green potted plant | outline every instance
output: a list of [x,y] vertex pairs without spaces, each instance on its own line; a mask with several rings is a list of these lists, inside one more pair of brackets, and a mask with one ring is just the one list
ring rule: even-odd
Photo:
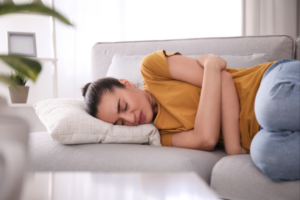
[[[64,23],[68,25],[73,26],[64,16],[57,12],[55,10],[44,5],[39,1],[34,1],[30,4],[15,5],[12,0],[7,0],[2,2],[2,5],[0,0],[0,16],[3,15],[15,13],[34,14],[41,14],[50,16],[54,17]],[[41,65],[38,61],[19,55],[0,55],[0,59],[9,66],[21,74],[23,74],[34,82],[35,82],[41,70]],[[13,81],[6,75],[0,73],[0,82],[4,83],[12,87],[17,88],[17,84]]]
[[26,103],[27,101],[29,90],[29,86],[25,86],[26,82],[28,81],[28,77],[17,71],[15,71],[8,74],[7,77],[17,85],[18,86],[14,87],[9,86],[9,91],[11,99],[11,103]]

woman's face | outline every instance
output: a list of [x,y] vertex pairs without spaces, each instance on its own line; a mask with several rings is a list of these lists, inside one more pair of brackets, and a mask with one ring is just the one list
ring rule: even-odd
[[124,89],[119,88],[115,88],[114,93],[106,92],[102,97],[101,102],[98,106],[97,118],[106,122],[119,125],[136,126],[140,124],[152,123],[154,103],[155,100],[151,94],[143,90],[135,88],[134,84],[130,82],[125,79],[118,80],[127,87]]

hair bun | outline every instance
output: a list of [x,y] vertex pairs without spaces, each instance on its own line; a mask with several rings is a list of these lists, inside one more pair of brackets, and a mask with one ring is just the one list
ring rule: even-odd
[[91,82],[89,83],[87,83],[82,89],[82,94],[84,98],[85,96],[87,91],[89,86],[90,86]]

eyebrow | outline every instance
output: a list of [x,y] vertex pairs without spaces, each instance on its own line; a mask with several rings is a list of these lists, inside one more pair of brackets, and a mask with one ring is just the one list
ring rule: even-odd
[[[118,105],[118,109],[117,107],[118,111],[118,115],[120,111],[120,100],[119,98]],[[112,125],[116,125],[117,124],[117,120],[116,122]]]

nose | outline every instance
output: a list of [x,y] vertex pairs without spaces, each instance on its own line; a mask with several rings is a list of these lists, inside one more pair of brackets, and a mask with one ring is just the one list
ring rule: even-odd
[[136,117],[134,113],[132,112],[125,112],[127,113],[122,113],[121,119],[122,118],[124,120],[123,124],[129,126],[133,126],[137,124],[136,122],[138,122],[138,120],[136,120]]

